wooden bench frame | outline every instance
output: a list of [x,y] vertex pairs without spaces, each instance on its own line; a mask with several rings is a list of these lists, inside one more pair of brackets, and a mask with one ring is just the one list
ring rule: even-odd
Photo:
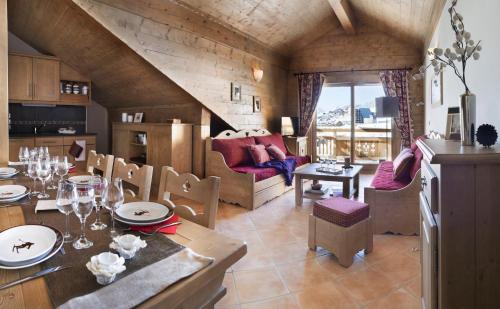
[[[206,176],[217,176],[221,178],[219,200],[229,203],[240,205],[250,210],[256,209],[271,200],[294,188],[294,186],[285,186],[285,179],[283,175],[277,175],[256,183],[254,174],[245,174],[236,172],[227,166],[222,153],[212,150],[212,139],[229,139],[256,136],[266,136],[271,134],[267,129],[259,129],[257,130],[241,130],[236,132],[231,130],[224,131],[215,137],[206,139]],[[309,165],[307,164],[297,168],[299,169]]]

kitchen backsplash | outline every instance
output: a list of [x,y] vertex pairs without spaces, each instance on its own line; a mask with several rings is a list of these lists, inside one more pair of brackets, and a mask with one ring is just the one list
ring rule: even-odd
[[59,105],[55,106],[39,106],[14,103],[10,103],[9,108],[10,120],[9,133],[14,134],[34,133],[35,126],[39,127],[38,131],[40,134],[47,133],[57,133],[58,129],[62,127],[72,127],[77,130],[77,134],[81,134],[86,132],[86,108],[82,106]]

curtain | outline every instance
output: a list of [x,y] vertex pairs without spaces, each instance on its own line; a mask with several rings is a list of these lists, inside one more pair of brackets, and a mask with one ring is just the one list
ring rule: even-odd
[[307,133],[312,123],[318,100],[319,99],[324,81],[324,76],[319,73],[298,74],[299,107],[299,136],[305,136]]
[[410,114],[408,83],[409,72],[406,70],[390,70],[386,71],[381,71],[379,74],[385,93],[388,96],[399,97],[399,118],[395,119],[395,122],[401,136],[401,147],[410,147],[412,140],[413,129],[412,126],[412,122]]

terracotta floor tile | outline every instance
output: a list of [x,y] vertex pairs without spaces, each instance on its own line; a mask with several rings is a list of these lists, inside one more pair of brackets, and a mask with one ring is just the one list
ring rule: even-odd
[[270,267],[274,265],[274,260],[273,262],[272,256],[268,248],[263,245],[252,244],[247,247],[247,254],[231,267],[235,271],[256,269]]
[[219,308],[219,306],[223,306],[236,305],[239,303],[236,293],[236,290],[234,282],[233,274],[231,273],[226,273],[223,282],[223,286],[227,289],[226,294],[217,304],[216,308]]
[[270,229],[262,229],[256,230],[262,241],[266,246],[271,247],[277,245],[287,244],[290,243],[294,243],[298,240],[290,230],[288,227],[284,226],[274,228]]
[[274,267],[265,269],[234,272],[235,283],[238,296],[240,303],[243,303],[262,300],[287,294],[289,293],[282,281],[276,269]]
[[404,286],[407,291],[415,297],[418,298],[422,297],[421,296],[421,278],[419,275],[418,277],[406,283]]
[[302,309],[339,309],[341,308],[350,309],[359,307],[354,298],[339,286],[339,284],[332,281],[328,281],[316,286],[304,290],[295,294],[297,301]]
[[325,270],[331,274],[334,279],[339,279],[343,277],[348,274],[367,268],[368,264],[361,258],[357,256],[354,257],[353,263],[350,267],[346,268],[340,265],[337,258],[332,254],[325,254],[327,255],[320,256],[316,258],[317,263]]
[[241,309],[299,309],[300,307],[298,306],[294,297],[290,295],[286,295],[288,296],[284,296],[263,301],[244,304],[241,305]]
[[403,254],[395,254],[383,258],[381,261],[371,267],[383,273],[390,278],[397,281],[399,283],[418,277],[420,273],[420,266],[418,262],[413,258],[407,255]]
[[393,255],[397,253],[401,253],[402,249],[398,242],[397,236],[391,235],[374,235],[373,251],[368,254],[365,254],[364,251],[360,251],[357,255],[361,257],[369,264],[374,264],[380,262],[384,258],[388,256]]
[[385,294],[387,294],[397,287],[396,283],[381,272],[369,268],[347,275],[343,278],[339,280],[340,285],[360,303],[364,304],[379,298]]
[[409,309],[416,309],[420,308],[420,303],[417,298],[416,298],[403,289],[400,289],[396,291],[373,302],[369,304],[364,308],[369,309],[402,309],[400,308]]
[[330,273],[325,271],[314,259],[310,259],[305,261],[297,263],[293,263],[282,265],[277,266],[278,270],[282,277],[285,284],[290,292],[297,292],[316,285],[332,280],[332,277]]
[[326,250],[322,249],[317,250],[316,252],[309,249],[305,241],[298,242],[285,244],[280,244],[273,246],[268,246],[271,256],[273,260],[276,265],[287,264],[294,262],[298,262],[313,258],[319,256],[324,255],[329,253]]

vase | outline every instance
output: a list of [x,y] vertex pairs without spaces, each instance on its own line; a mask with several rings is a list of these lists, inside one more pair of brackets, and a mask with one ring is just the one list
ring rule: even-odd
[[461,138],[461,142],[462,146],[472,146],[475,144],[476,116],[476,96],[469,91],[468,90],[465,94],[461,95],[460,112]]

